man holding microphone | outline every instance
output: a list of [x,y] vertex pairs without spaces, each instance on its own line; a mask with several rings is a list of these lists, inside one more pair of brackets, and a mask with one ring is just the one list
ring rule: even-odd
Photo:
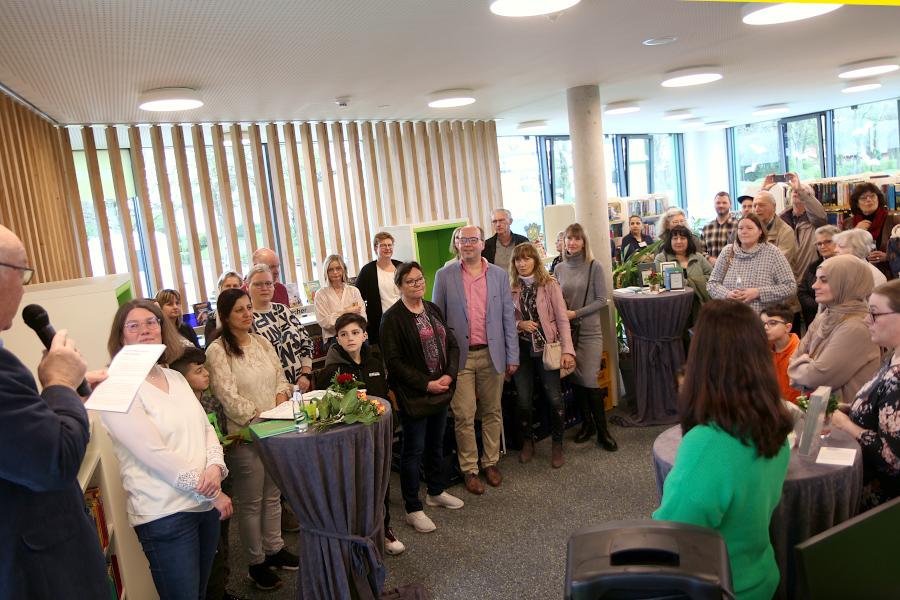
[[[0,344],[0,512],[0,599],[55,599],[72,597],[88,600],[109,598],[105,563],[94,524],[86,513],[77,474],[89,440],[89,421],[83,402],[75,390],[85,377],[86,364],[64,329],[56,335],[38,367],[38,375],[43,391],[39,394],[33,377],[25,365]],[[33,270],[28,265],[24,246],[13,232],[0,224],[0,332],[9,329]]]

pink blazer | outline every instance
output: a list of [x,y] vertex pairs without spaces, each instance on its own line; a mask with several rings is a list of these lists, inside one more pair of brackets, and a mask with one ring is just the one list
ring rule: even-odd
[[[554,278],[542,286],[538,286],[536,303],[541,326],[547,341],[551,343],[560,341],[562,352],[575,356],[575,351],[571,337],[569,321],[566,316],[567,307],[559,284]],[[515,310],[515,315],[517,322],[521,320],[523,316],[520,309],[520,289],[513,289],[512,294]]]

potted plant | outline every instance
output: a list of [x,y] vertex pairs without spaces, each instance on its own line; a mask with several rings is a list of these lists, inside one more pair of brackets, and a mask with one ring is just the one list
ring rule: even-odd
[[652,271],[648,277],[648,282],[650,286],[650,293],[655,294],[659,293],[660,289],[659,289],[662,282],[663,278],[656,270]]

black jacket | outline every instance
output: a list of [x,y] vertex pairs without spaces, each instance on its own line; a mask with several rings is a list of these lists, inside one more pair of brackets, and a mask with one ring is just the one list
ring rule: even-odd
[[811,288],[815,282],[817,270],[824,260],[820,257],[809,265],[798,285],[797,295],[799,300],[804,321],[808,328],[817,314],[818,308],[818,304],[815,299],[815,291]]
[[429,301],[424,301],[426,312],[435,322],[443,325],[446,331],[445,366],[442,371],[432,375],[428,370],[418,330],[415,323],[415,314],[408,310],[402,300],[398,302],[386,312],[382,321],[382,341],[381,346],[390,386],[397,394],[402,408],[404,402],[413,402],[418,398],[426,396],[428,383],[446,374],[455,381],[458,373],[459,349],[453,330],[448,326],[439,308]]
[[[377,271],[376,261],[372,261],[363,266],[360,270],[355,284],[366,304],[366,312],[368,340],[370,344],[379,344],[379,334],[382,317],[382,310]],[[397,267],[403,263],[392,259],[392,263]]]
[[324,389],[328,387],[335,373],[348,373],[353,375],[365,385],[367,395],[376,396],[387,400],[388,394],[388,386],[381,358],[365,345],[361,349],[361,362],[358,364],[353,361],[345,350],[336,343],[331,346],[327,354],[324,367],[316,374],[316,389]]
[[[485,245],[481,255],[493,265],[495,260],[497,241],[497,234],[485,240]],[[529,241],[528,238],[520,234],[512,233],[512,241],[511,243],[513,247],[521,243],[525,243]]]
[[0,509],[0,593],[0,598],[37,600],[67,598],[97,600],[109,598],[105,563],[94,522],[86,513],[82,491],[76,479],[89,439],[89,420],[81,400],[73,389],[62,386],[49,386],[39,395],[33,375],[10,351],[0,348]]

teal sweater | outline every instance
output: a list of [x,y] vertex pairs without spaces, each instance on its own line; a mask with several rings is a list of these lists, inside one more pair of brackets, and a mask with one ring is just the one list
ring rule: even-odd
[[769,527],[771,516],[780,499],[791,451],[786,442],[776,457],[769,459],[760,458],[753,447],[742,444],[740,440],[714,426],[700,425],[690,429],[680,445],[672,471],[665,480],[663,498],[660,508],[652,514],[654,519],[684,522],[716,529],[723,536],[728,550],[735,593],[739,600],[770,600],[776,590],[780,577],[769,535]]

